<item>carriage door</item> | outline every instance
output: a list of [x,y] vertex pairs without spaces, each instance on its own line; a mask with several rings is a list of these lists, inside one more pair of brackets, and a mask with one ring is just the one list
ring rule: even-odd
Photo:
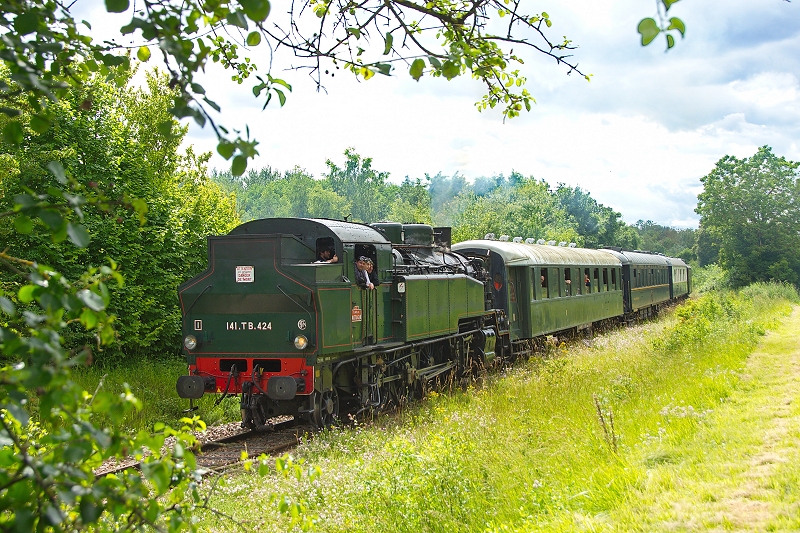
[[511,324],[512,333],[515,338],[525,337],[524,332],[527,331],[529,323],[528,316],[530,311],[529,296],[531,289],[528,276],[526,276],[528,269],[523,267],[509,268],[508,298],[509,302],[509,317]]

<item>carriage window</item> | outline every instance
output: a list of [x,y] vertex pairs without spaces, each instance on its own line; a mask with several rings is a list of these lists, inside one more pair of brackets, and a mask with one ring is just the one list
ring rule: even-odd
[[608,281],[609,283],[608,273],[608,269],[604,268],[602,272],[602,275],[604,290],[607,291],[609,290]]
[[591,293],[591,291],[590,270],[587,268],[584,269],[584,281],[585,293]]
[[595,267],[593,275],[593,290],[596,292],[600,292],[601,288],[600,287],[600,282],[599,269]]
[[617,283],[617,271],[614,267],[614,269],[611,269],[611,282],[613,289],[614,290],[618,290]]
[[548,269],[542,267],[540,277],[541,290],[542,298],[549,298],[549,293],[548,286],[549,282]]
[[573,292],[571,285],[572,281],[571,280],[571,268],[564,268],[564,276],[565,296],[571,296]]

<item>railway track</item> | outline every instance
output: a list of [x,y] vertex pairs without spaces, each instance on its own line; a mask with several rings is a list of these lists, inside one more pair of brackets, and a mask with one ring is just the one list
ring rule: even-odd
[[281,453],[296,446],[303,435],[310,434],[315,430],[312,426],[298,424],[294,419],[274,425],[274,431],[268,432],[250,431],[203,444],[195,454],[198,468],[203,468],[213,472],[222,470],[240,463],[242,452],[246,451],[249,458],[255,458],[262,454],[272,455]]
[[[198,468],[203,469],[212,474],[241,463],[242,452],[246,451],[249,458],[255,458],[262,454],[272,455],[281,453],[296,446],[304,435],[312,434],[314,430],[313,426],[298,423],[294,418],[277,422],[273,426],[274,430],[269,432],[246,431],[203,443],[193,450]],[[139,469],[141,462],[133,458],[129,458],[118,462],[104,465],[95,470],[95,476],[100,477],[121,472],[132,468]]]

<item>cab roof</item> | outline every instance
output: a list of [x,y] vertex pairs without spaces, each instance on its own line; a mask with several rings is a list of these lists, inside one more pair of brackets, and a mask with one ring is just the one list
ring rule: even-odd
[[364,224],[328,219],[298,218],[267,218],[250,221],[239,226],[230,231],[228,235],[292,234],[307,237],[312,236],[316,238],[325,237],[334,237],[337,241],[352,243],[383,244],[389,244],[388,240],[376,230]]

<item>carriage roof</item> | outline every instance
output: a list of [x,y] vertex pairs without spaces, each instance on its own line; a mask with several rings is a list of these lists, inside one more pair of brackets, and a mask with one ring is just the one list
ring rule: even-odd
[[462,252],[471,252],[486,255],[490,252],[494,252],[501,256],[505,263],[510,266],[559,265],[586,265],[609,266],[620,266],[621,262],[617,257],[601,251],[583,248],[571,248],[567,247],[488,240],[472,240],[459,243],[452,246],[453,251]]

